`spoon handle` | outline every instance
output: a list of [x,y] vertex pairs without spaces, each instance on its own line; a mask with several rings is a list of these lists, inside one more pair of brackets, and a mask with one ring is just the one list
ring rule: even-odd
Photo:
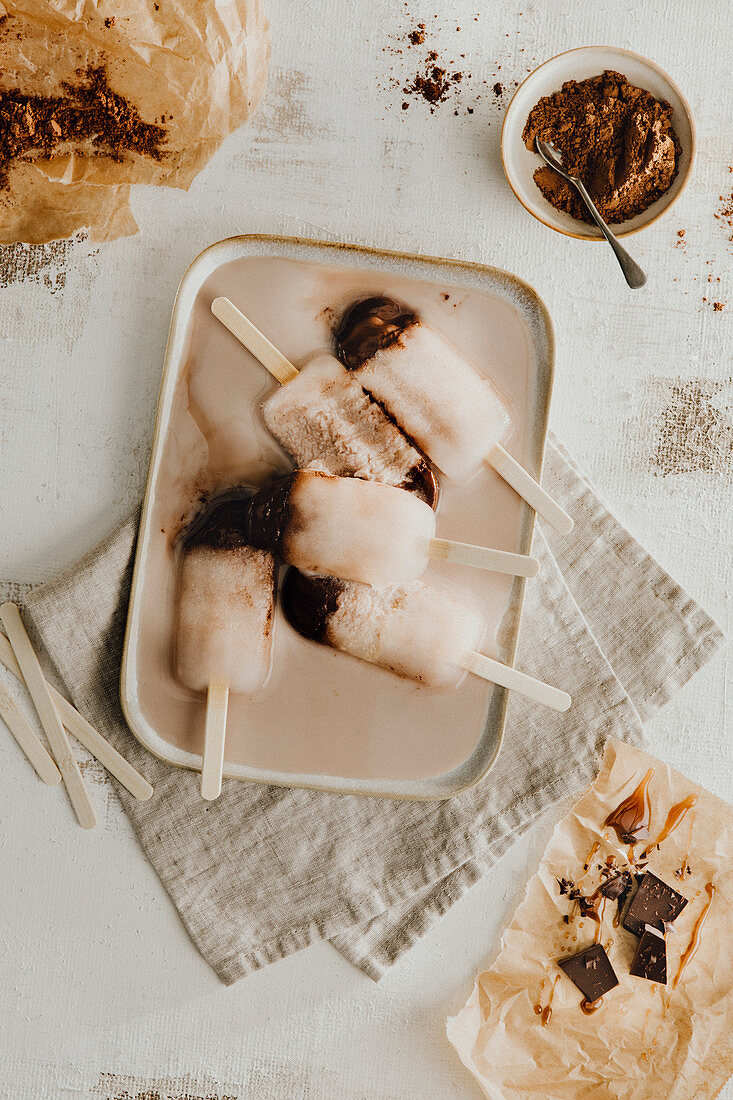
[[610,230],[598,211],[590,195],[581,180],[576,178],[573,182],[584,201],[594,221],[601,231],[613,250],[629,287],[633,289],[638,289],[644,286],[646,282],[646,276],[639,266],[622,246]]

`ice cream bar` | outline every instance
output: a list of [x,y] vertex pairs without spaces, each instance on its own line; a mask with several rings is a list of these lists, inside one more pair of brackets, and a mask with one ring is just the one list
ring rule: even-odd
[[302,569],[377,585],[410,581],[419,576],[427,566],[431,543],[435,532],[435,514],[429,506],[415,495],[395,487],[356,478],[345,478],[303,469],[255,493],[248,507],[247,541],[250,545],[273,551],[286,562]]
[[356,478],[345,478],[310,470],[300,470],[258,491],[247,505],[244,521],[248,545],[272,551],[286,562],[301,569],[376,585],[404,583],[418,578],[432,557],[462,565],[523,576],[535,576],[540,566],[535,558],[435,537],[436,521],[432,509],[416,495],[392,486]]
[[486,628],[482,616],[441,589],[415,581],[405,585],[391,585],[378,589],[356,582],[301,573],[291,568],[287,574],[282,593],[282,606],[288,621],[302,635],[430,687],[446,689],[458,687],[467,671],[560,711],[568,710],[572,698],[566,693],[476,651]]
[[251,695],[264,685],[269,672],[274,608],[274,559],[269,550],[248,546],[242,521],[244,501],[229,500],[216,503],[193,526],[183,541],[175,651],[176,674],[180,681],[193,691],[205,691],[214,683],[226,684],[231,692]]
[[444,591],[415,581],[405,586],[393,586],[377,589],[363,584],[301,573],[291,568],[287,574],[282,594],[282,605],[288,621],[302,635],[426,685],[444,689],[457,687],[467,673],[455,658],[477,649],[485,629],[485,622],[479,614],[465,607]]
[[354,376],[331,354],[320,354],[309,362],[293,380],[282,386],[264,401],[262,408],[263,418],[268,429],[299,467],[307,467],[339,476],[351,476],[413,490],[433,507],[437,499],[437,482],[429,464],[375,401],[370,398]]
[[512,427],[510,415],[501,394],[461,353],[408,309],[388,298],[372,298],[357,303],[344,314],[337,333],[338,356],[363,387],[449,478],[460,480],[470,478],[481,466],[493,446],[506,438]]

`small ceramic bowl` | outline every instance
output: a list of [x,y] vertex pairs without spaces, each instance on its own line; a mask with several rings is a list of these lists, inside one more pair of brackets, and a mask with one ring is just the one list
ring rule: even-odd
[[602,240],[601,232],[593,225],[588,225],[553,207],[543,196],[533,180],[533,173],[542,162],[540,157],[526,148],[522,140],[522,134],[527,118],[538,100],[559,90],[564,81],[588,79],[609,69],[621,72],[633,84],[649,91],[657,98],[669,102],[672,108],[672,120],[681,148],[678,173],[668,191],[642,213],[628,221],[612,225],[614,234],[620,237],[635,233],[651,224],[674,203],[686,185],[691,173],[696,145],[694,120],[687,99],[667,74],[653,62],[635,52],[613,47],[585,47],[568,51],[552,58],[533,71],[518,88],[507,110],[501,135],[501,154],[506,177],[518,200],[539,221],[558,232],[582,240]]

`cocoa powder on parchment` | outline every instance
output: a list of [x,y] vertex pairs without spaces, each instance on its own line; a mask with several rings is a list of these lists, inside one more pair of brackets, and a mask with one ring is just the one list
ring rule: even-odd
[[60,94],[52,96],[28,95],[15,88],[0,90],[0,189],[7,186],[9,169],[14,161],[32,161],[40,157],[52,158],[57,151],[72,145],[90,144],[88,155],[98,154],[120,162],[124,151],[133,151],[160,161],[163,157],[167,131],[163,125],[144,122],[137,110],[125,97],[113,91],[109,84],[106,69],[101,66],[77,71],[78,84],[62,82]]

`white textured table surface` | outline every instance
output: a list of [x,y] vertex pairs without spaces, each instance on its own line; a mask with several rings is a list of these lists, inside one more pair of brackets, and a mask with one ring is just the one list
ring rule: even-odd
[[[556,321],[558,354],[552,423],[620,517],[722,625],[730,629],[733,538],[732,226],[714,216],[733,186],[730,132],[732,38],[729,1],[640,3],[622,0],[611,7],[578,0],[512,0],[508,4],[395,5],[269,1],[274,49],[267,96],[251,125],[233,135],[187,194],[142,188],[133,197],[141,235],[97,249],[81,241],[61,250],[15,255],[23,271],[0,277],[0,430],[0,575],[24,582],[43,581],[95,543],[137,501],[142,489],[170,308],[180,274],[203,246],[228,234],[251,231],[299,234],[488,262],[514,271],[537,287]],[[444,1018],[466,998],[474,973],[489,959],[560,812],[549,815],[377,986],[322,944],[225,990],[194,951],[100,770],[88,767],[104,826],[88,835],[77,828],[66,799],[44,795],[9,737],[0,739],[1,929],[0,1097],[15,1100],[100,1097],[141,1100],[251,1098],[470,1098],[479,1094],[444,1039]],[[698,119],[699,153],[694,178],[673,213],[629,244],[651,277],[645,292],[627,292],[608,249],[562,239],[535,222],[516,203],[504,181],[497,148],[506,97],[493,93],[497,80],[508,90],[538,62],[566,48],[597,42],[631,47],[654,58],[683,85]],[[721,796],[733,799],[731,662],[723,653],[649,727],[657,753]],[[466,73],[454,100],[430,109],[389,86],[410,79],[430,47]],[[685,472],[664,474],[671,458],[660,425],[681,414],[690,420]],[[397,41],[424,19],[432,38],[410,50]]]

